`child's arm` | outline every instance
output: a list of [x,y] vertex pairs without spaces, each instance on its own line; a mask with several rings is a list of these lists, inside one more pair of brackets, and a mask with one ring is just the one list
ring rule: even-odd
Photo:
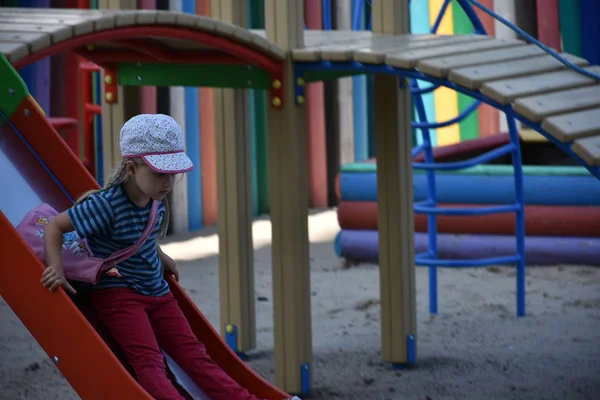
[[63,234],[74,231],[74,228],[66,212],[63,212],[51,220],[45,228],[44,232],[44,236],[46,255],[46,261],[47,267],[42,276],[42,283],[44,287],[48,287],[51,292],[61,286],[69,292],[75,294],[75,290],[68,282],[64,275],[64,270],[62,258],[62,254]]
[[174,280],[179,281],[179,275],[178,270],[177,270],[175,261],[169,256],[163,252],[157,242],[157,247],[160,260],[164,270],[171,274],[176,279]]

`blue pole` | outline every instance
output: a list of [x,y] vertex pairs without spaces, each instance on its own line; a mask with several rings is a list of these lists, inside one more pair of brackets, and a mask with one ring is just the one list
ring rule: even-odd
[[[356,162],[368,159],[368,135],[367,112],[367,83],[365,74],[353,77],[353,113],[354,135],[354,157]],[[352,0],[352,30],[365,30],[364,7],[364,0]]]
[[[190,231],[194,231],[203,227],[202,185],[200,141],[199,104],[198,89],[195,87],[184,87],[185,113],[186,139],[186,152],[195,166],[194,169],[186,174],[188,189],[188,222]],[[192,14],[196,13],[194,0],[182,0],[182,12]]]
[[[429,33],[431,29],[429,23],[429,0],[411,0],[410,5],[410,14],[411,34],[422,34]],[[435,120],[435,105],[433,92],[421,95],[426,119],[424,120],[418,119],[422,122]],[[431,145],[435,147],[437,144],[437,139],[436,130],[429,128],[429,134]],[[416,137],[417,141],[416,145],[419,145],[423,143],[423,133],[420,129],[416,129]],[[428,83],[417,81],[417,85],[412,87],[417,90],[417,86],[427,87]]]
[[589,61],[591,65],[596,65],[600,64],[600,2],[597,0],[581,0],[580,6],[581,20],[581,33],[583,57]]

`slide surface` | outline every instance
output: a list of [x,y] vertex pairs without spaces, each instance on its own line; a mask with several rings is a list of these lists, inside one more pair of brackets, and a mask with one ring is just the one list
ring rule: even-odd
[[[0,96],[0,294],[59,369],[82,399],[104,399],[116,396],[132,400],[151,398],[137,383],[120,360],[120,353],[94,318],[92,310],[80,299],[73,300],[62,290],[51,292],[41,286],[40,279],[44,266],[29,248],[14,228],[29,210],[44,201],[60,211],[67,208],[77,196],[88,190],[98,188],[97,183],[62,140],[28,92],[20,78],[4,58],[0,54],[0,93],[11,93],[10,96]],[[171,289],[197,337],[204,343],[210,356],[232,377],[259,398],[278,400],[291,397],[259,376],[232,351],[177,283],[169,277]],[[202,399],[206,398],[166,355],[170,368],[181,388],[186,388],[189,399]]]

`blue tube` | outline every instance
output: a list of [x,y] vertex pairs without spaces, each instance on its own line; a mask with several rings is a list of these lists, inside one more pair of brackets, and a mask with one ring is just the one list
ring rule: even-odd
[[456,162],[442,163],[429,162],[421,163],[413,163],[413,169],[434,170],[456,170],[468,168],[480,164],[488,162],[499,157],[513,152],[515,146],[513,143],[509,143],[478,156],[468,160]]
[[[438,310],[437,281],[437,267],[434,265],[429,265],[428,271],[429,275],[429,296],[430,314],[437,314]],[[437,219],[434,213],[428,214],[428,253],[437,259]],[[430,138],[429,127],[425,125],[421,130],[422,134],[424,156],[426,164],[434,164],[433,150]],[[436,190],[435,171],[427,170],[427,203],[432,207],[436,207]],[[413,95],[414,104],[419,120],[426,121],[427,117],[423,100],[421,95]],[[411,80],[411,87],[419,88],[416,80]]]
[[329,0],[322,0],[322,5],[323,25],[323,29],[326,30],[332,30],[332,24],[331,5],[331,1]]
[[450,3],[450,0],[445,0],[437,16],[433,26],[431,28],[431,33],[436,33],[448,7]]
[[[201,167],[200,138],[199,109],[199,104],[198,89],[195,87],[184,87],[185,111],[186,141],[186,152],[193,163],[195,168],[186,174],[187,183],[188,217],[189,230],[192,231],[199,229],[203,226],[203,211],[201,178],[202,180]],[[186,13],[195,14],[195,0],[182,0],[182,11]]]
[[[367,83],[365,75],[361,75],[352,77],[353,83],[353,116],[354,138],[354,161],[362,161],[368,159],[369,154],[368,147],[368,134],[367,111]],[[364,30],[364,20],[363,16],[364,6],[364,0],[352,0],[352,30]]]
[[481,102],[480,100],[475,100],[471,105],[456,117],[452,119],[445,121],[433,123],[425,122],[412,122],[411,125],[414,128],[421,128],[425,127],[432,128],[440,128],[452,125],[461,121],[465,118],[479,106]]
[[[412,34],[421,34],[430,33],[431,29],[429,21],[430,10],[428,0],[410,3],[410,25]],[[437,89],[440,85],[425,85],[417,80],[416,85],[411,85],[411,93],[414,95],[420,95],[425,107],[425,119],[420,119],[415,107],[415,113],[420,122],[424,123],[435,120],[435,105],[433,91]],[[432,147],[437,145],[437,139],[436,130],[430,127],[429,132]],[[415,129],[417,145],[423,142],[423,138],[420,129]],[[418,86],[427,86],[422,89]]]
[[[103,120],[101,115],[94,115],[95,125],[95,132],[96,154],[96,179],[100,186],[104,186],[104,177],[103,150],[103,125]],[[101,85],[101,72],[94,72],[93,74],[96,84],[96,95],[95,104],[102,104]]]
[[600,64],[600,2],[597,0],[581,0],[580,10],[582,53],[583,57],[589,61],[591,65],[596,65]]
[[511,143],[516,143],[513,153],[512,160],[514,171],[515,200],[517,205],[520,206],[516,211],[516,241],[517,253],[519,257],[517,261],[516,281],[517,301],[517,316],[521,317],[525,315],[525,227],[524,206],[525,202],[524,197],[524,182],[519,141],[519,134],[512,109],[505,108],[506,115]]

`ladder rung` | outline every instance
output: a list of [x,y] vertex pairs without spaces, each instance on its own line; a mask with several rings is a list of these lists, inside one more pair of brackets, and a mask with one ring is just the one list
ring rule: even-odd
[[488,265],[513,264],[521,260],[521,257],[517,254],[509,256],[492,257],[488,258],[472,259],[438,259],[427,252],[416,255],[415,260],[415,264],[421,266],[457,267],[462,268],[478,267]]
[[429,205],[428,201],[414,203],[414,212],[420,214],[450,215],[473,215],[471,216],[513,212],[517,211],[521,209],[520,205],[516,204],[493,206],[469,208],[439,207]]
[[413,162],[413,169],[418,170],[455,170],[468,168],[480,164],[485,163],[509,153],[513,152],[516,148],[515,144],[509,143],[471,159],[463,161],[443,163],[421,163]]

